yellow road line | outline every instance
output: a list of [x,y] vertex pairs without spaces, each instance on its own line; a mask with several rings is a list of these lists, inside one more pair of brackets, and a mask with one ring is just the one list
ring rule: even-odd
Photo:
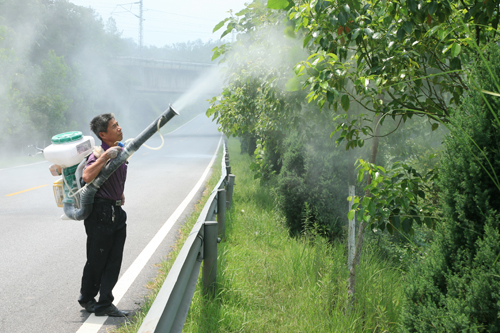
[[40,188],[48,186],[46,183],[45,185],[43,185],[36,187],[21,191],[5,195],[6,196],[12,196],[26,192]]

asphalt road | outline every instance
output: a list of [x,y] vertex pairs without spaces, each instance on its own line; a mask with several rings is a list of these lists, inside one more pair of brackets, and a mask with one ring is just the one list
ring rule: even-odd
[[[81,276],[85,260],[85,234],[83,221],[61,220],[62,208],[56,207],[51,184],[58,178],[52,176],[48,169],[50,162],[40,162],[32,165],[0,169],[0,332],[66,333],[80,330],[89,316],[77,303]],[[202,115],[165,136],[165,146],[160,150],[151,150],[141,147],[130,160],[125,191],[126,201],[124,207],[128,215],[127,240],[125,246],[121,277],[193,188],[211,161],[221,137],[215,124]],[[157,269],[153,266],[167,255],[177,236],[177,228],[202,193],[203,186],[185,212],[141,271],[117,305],[120,309],[136,311],[149,291],[145,285],[157,275]],[[122,318],[109,318],[97,332],[105,332],[107,328],[123,322]],[[145,143],[156,148],[161,142],[156,135]],[[161,131],[167,133],[173,130],[168,123]],[[127,138],[127,129],[123,128],[125,138]]]

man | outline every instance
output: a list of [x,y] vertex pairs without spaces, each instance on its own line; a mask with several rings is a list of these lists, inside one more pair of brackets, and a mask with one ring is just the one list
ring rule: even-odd
[[[106,316],[123,317],[128,315],[126,311],[121,311],[112,303],[114,299],[112,291],[118,279],[122,261],[124,244],[126,237],[126,214],[121,206],[125,203],[124,188],[128,166],[124,162],[106,181],[97,191],[94,200],[93,209],[90,215],[84,221],[87,237],[86,250],[87,260],[83,272],[80,296],[78,300],[81,306],[97,316]],[[90,128],[102,142],[101,147],[97,147],[89,157],[82,178],[88,184],[97,177],[109,160],[115,158],[122,148],[116,145],[123,139],[122,130],[112,113],[106,113],[95,117],[90,124]],[[95,298],[98,292],[100,296],[97,302]]]

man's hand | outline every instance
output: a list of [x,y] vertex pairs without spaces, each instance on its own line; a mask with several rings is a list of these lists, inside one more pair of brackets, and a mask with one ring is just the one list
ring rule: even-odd
[[93,164],[85,168],[82,177],[85,182],[88,183],[95,179],[101,170],[106,164],[110,159],[115,158],[122,149],[120,146],[114,146],[116,147],[111,147],[106,150]]
[[116,157],[120,151],[121,153],[122,148],[118,146],[114,146],[116,147],[111,147],[107,150],[105,152],[103,155],[109,160],[110,159],[116,158]]
[[121,199],[121,205],[123,206],[125,202],[125,198],[124,194],[122,194]]

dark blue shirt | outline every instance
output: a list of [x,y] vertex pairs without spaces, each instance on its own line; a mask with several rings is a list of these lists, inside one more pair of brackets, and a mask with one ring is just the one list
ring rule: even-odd
[[[108,179],[103,183],[96,193],[96,197],[113,200],[121,200],[124,192],[124,188],[126,179],[127,171],[127,164],[124,162],[116,171],[112,173]],[[98,158],[92,152],[88,158],[86,166],[87,167],[93,164]],[[107,144],[103,142],[101,146],[105,151],[110,148]]]

